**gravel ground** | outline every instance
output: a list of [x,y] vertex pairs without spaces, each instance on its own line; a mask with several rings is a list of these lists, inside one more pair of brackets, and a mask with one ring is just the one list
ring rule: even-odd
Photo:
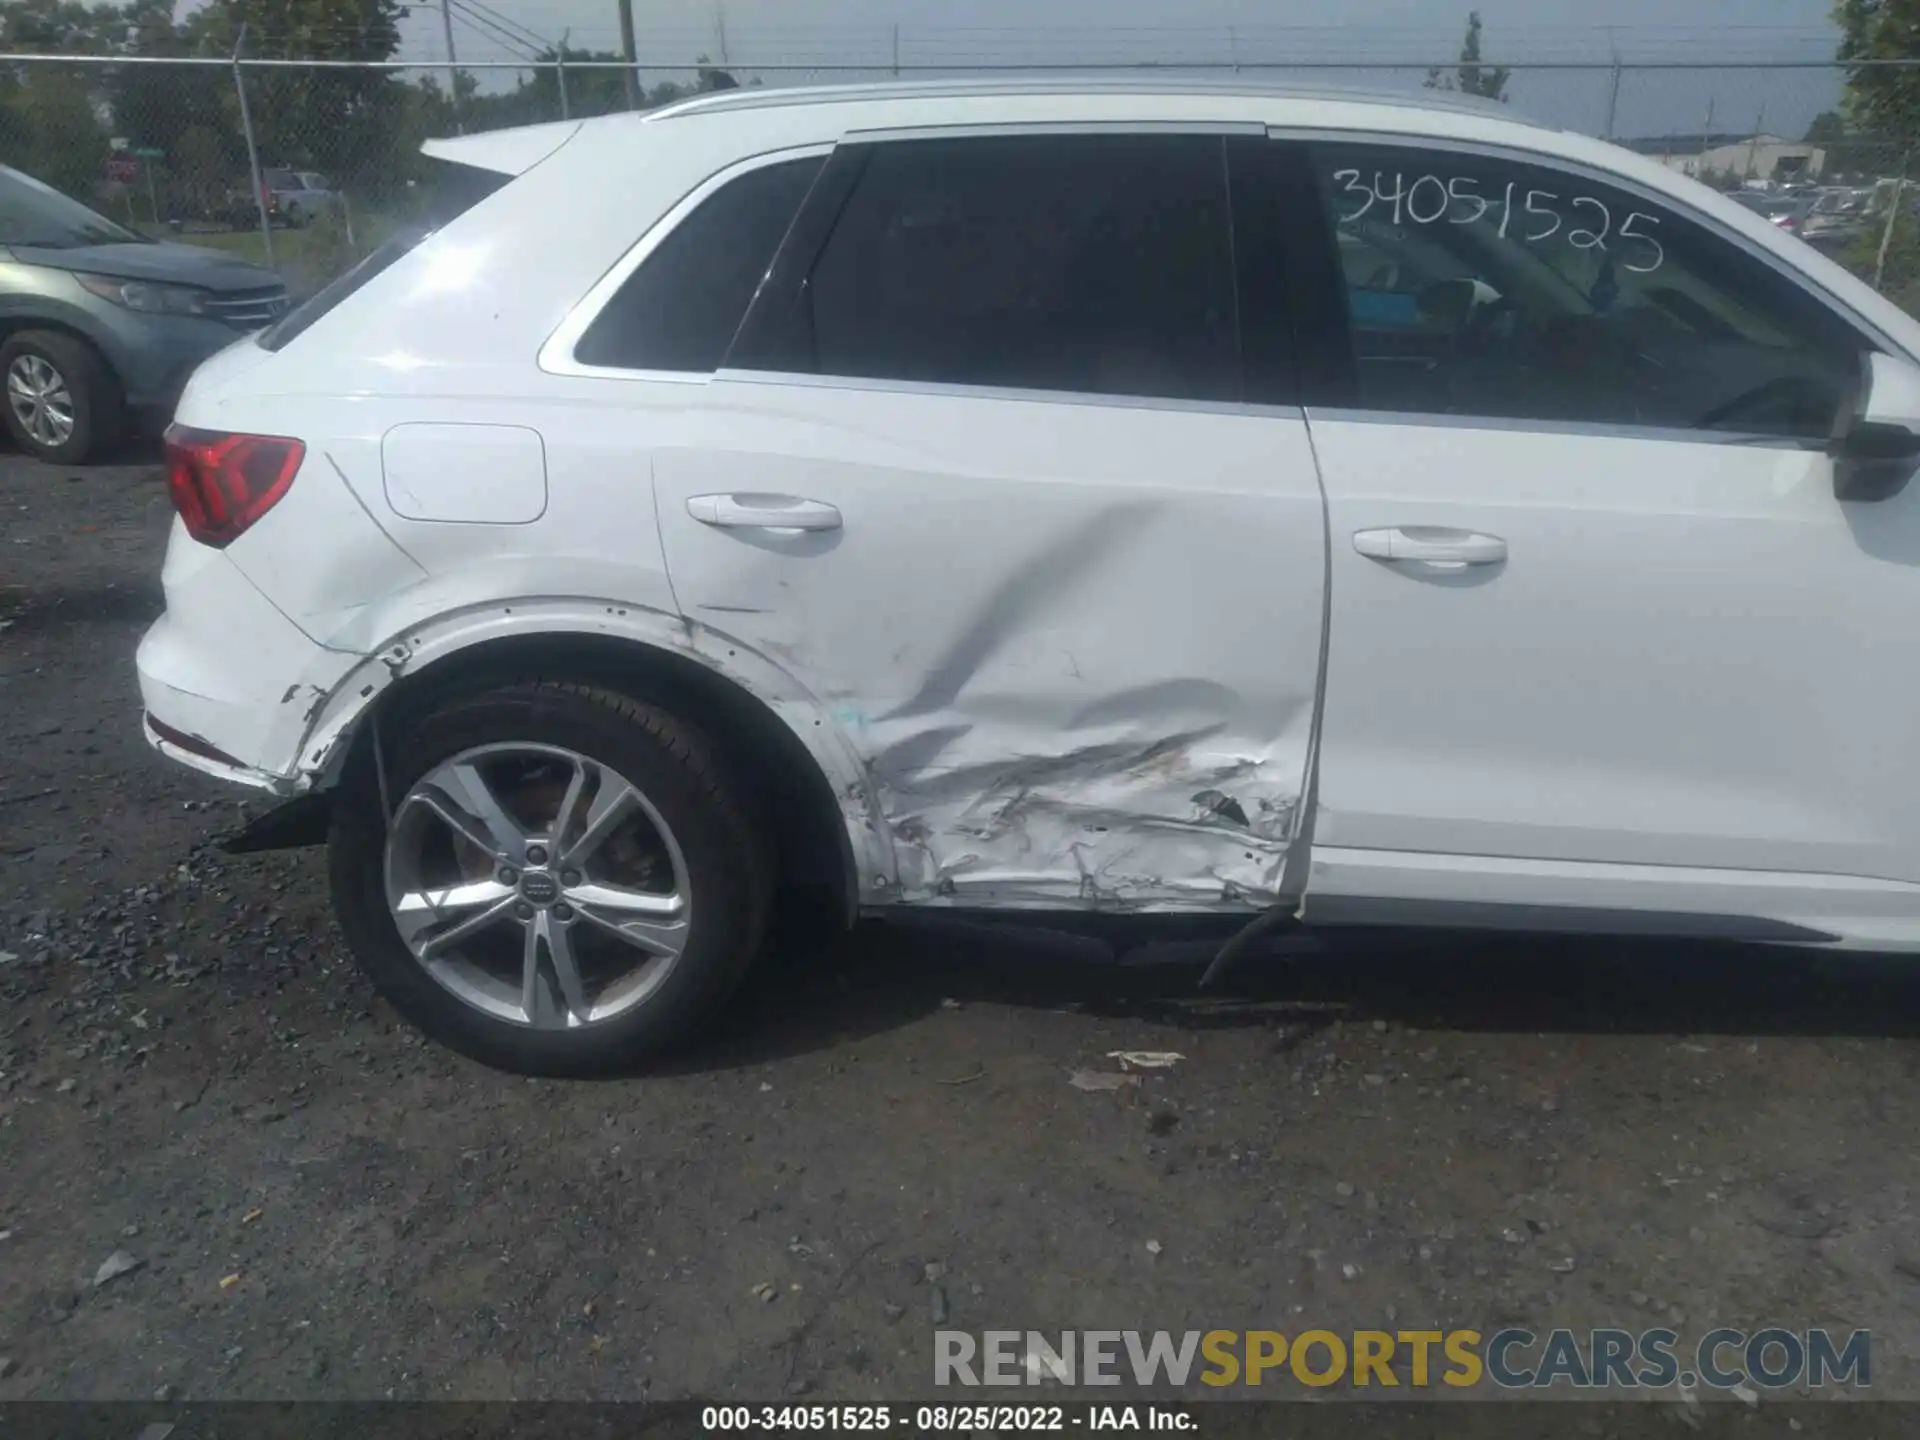
[[[713,1044],[651,1079],[599,1084],[528,1082],[485,1071],[413,1039],[357,977],[328,916],[316,853],[225,859],[210,844],[242,814],[232,793],[152,757],[140,739],[131,654],[152,615],[169,508],[153,467],[139,462],[72,473],[0,456],[0,1398],[896,1398],[929,1395],[934,1319],[965,1329],[1622,1326],[1871,1327],[1876,1393],[1919,1397],[1920,1160],[1911,1141],[1920,978],[1897,963],[1741,949],[1413,937],[1248,963],[1222,997],[1196,998],[1190,966],[1097,966],[1063,945],[865,926],[825,959],[776,968]],[[1180,1051],[1182,1063],[1114,1092],[1085,1092],[1068,1081],[1121,1048]],[[94,1284],[116,1251],[138,1267]]]

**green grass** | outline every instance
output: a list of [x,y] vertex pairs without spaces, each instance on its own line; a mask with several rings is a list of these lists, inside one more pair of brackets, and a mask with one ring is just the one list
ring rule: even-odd
[[[342,223],[323,221],[298,229],[274,229],[272,262],[297,298],[312,293],[382,243],[398,225],[391,217],[377,216],[355,217],[351,244]],[[266,245],[257,227],[248,230],[168,233],[156,237],[218,251],[262,265],[268,265]]]

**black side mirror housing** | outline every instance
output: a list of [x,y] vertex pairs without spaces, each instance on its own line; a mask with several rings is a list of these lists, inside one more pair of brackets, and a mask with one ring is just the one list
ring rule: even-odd
[[1878,351],[1862,355],[1862,371],[1852,404],[1846,407],[1825,450],[1834,460],[1834,488],[1837,499],[1854,502],[1880,502],[1901,494],[1920,468],[1920,364]]
[[1890,499],[1905,489],[1920,468],[1920,435],[1896,425],[1860,420],[1827,447],[1834,461],[1834,488],[1837,499],[1854,502],[1877,502]]

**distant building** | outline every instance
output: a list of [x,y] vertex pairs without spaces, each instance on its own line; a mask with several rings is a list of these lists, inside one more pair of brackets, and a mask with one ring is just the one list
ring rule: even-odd
[[1721,133],[1704,135],[1673,135],[1630,140],[1621,143],[1691,177],[1716,176],[1781,182],[1819,177],[1826,169],[1827,153],[1824,148],[1767,134],[1747,135]]

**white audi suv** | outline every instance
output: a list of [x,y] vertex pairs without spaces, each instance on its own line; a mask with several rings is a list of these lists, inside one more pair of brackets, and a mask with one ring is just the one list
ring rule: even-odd
[[471,181],[457,216],[388,247],[271,329],[204,364],[180,401],[167,459],[178,516],[164,570],[167,607],[138,652],[149,739],[174,760],[286,799],[245,843],[327,842],[338,919],[372,981],[412,1022],[473,1057],[530,1073],[585,1074],[627,1065],[696,1030],[747,974],[784,888],[827,893],[842,917],[906,907],[1239,915],[1249,923],[1463,925],[1920,950],[1920,687],[1904,657],[1920,599],[1920,323],[1764,219],[1647,158],[1465,101],[1066,78],[728,93],[658,111],[434,141],[427,153]]

